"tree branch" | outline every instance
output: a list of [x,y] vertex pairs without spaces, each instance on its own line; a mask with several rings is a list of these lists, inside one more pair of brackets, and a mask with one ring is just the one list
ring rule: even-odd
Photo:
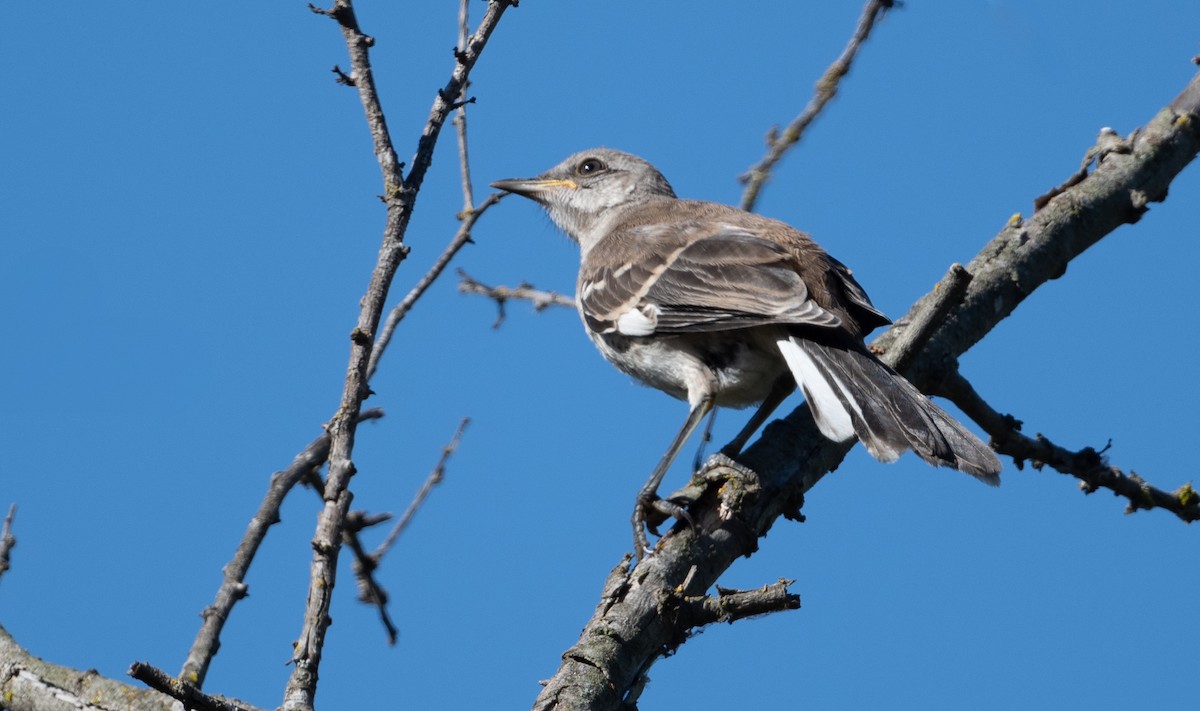
[[141,662],[134,662],[128,672],[130,676],[141,681],[158,692],[181,702],[187,709],[197,711],[252,711],[252,707],[236,702],[203,693],[199,688],[184,681],[177,680],[164,672],[148,664]]
[[[477,206],[474,202],[470,170],[466,123],[465,101],[459,101],[456,106],[454,123],[458,142],[464,206],[459,218],[463,223],[446,248],[427,272],[396,307],[391,310],[374,348],[368,367],[367,379],[372,378],[397,326],[424,293],[441,275],[450,262],[465,245],[472,242],[471,231],[483,214],[503,197],[503,193],[494,193]],[[456,58],[465,57],[470,40],[468,33],[468,0],[462,0],[459,13],[459,38],[455,53]],[[463,81],[462,92],[466,90],[467,82]]]
[[807,128],[836,95],[841,80],[849,71],[859,49],[869,36],[875,24],[894,4],[894,0],[868,0],[857,24],[855,32],[840,56],[834,61],[817,82],[814,95],[806,107],[788,126],[781,135],[774,127],[767,137],[767,154],[739,178],[746,185],[740,207],[747,211],[753,211],[761,190],[769,178],[774,166],[781,160],[788,150],[798,142]]
[[388,597],[386,590],[375,580],[374,573],[399,536],[407,527],[434,487],[444,479],[446,464],[459,445],[470,418],[462,418],[450,442],[443,448],[441,457],[407,508],[383,542],[371,553],[366,552],[358,535],[358,531],[391,519],[391,514],[382,514],[371,517],[362,512],[350,512],[344,537],[355,557],[354,568],[360,601],[377,607],[390,644],[395,644],[398,632],[391,620],[386,608]]
[[0,578],[10,567],[10,558],[11,550],[16,546],[16,539],[12,532],[12,524],[15,516],[16,504],[11,504],[7,514],[4,519],[2,529],[0,529]]
[[[300,480],[307,478],[326,462],[329,450],[329,436],[326,432],[297,457],[297,462],[309,462],[304,469],[289,468],[288,472],[298,474],[295,478],[287,475],[281,489],[272,488],[264,504],[267,509],[261,507],[233,561],[226,568],[226,578],[214,602],[202,615],[205,620],[179,677],[201,686],[212,658],[219,646],[220,633],[233,605],[246,594],[243,580],[256,551],[270,524],[278,521],[278,508],[283,496]],[[476,208],[465,210],[460,216],[463,224],[434,264],[402,300],[391,311],[372,350],[367,373],[368,382],[372,379],[398,325],[421,297],[443,272],[451,260],[471,239],[471,230],[487,209],[496,204],[502,195],[498,193],[492,195]],[[465,150],[465,124],[460,124],[459,129],[465,191],[469,188],[469,172]],[[394,639],[394,628],[390,623],[385,610],[381,610],[390,639]],[[363,414],[363,420],[382,416],[382,411],[372,410]],[[331,16],[334,11],[321,10],[310,5],[314,12]],[[460,29],[460,51],[468,41]],[[322,493],[325,487],[322,481],[316,489]],[[465,116],[465,108],[458,108],[459,116]],[[464,192],[467,203],[471,200],[469,192]],[[460,23],[465,23],[465,18],[460,12]]]
[[1009,415],[1002,415],[988,405],[960,373],[954,371],[938,386],[938,393],[951,400],[991,436],[992,445],[999,453],[1011,456],[1019,469],[1028,461],[1039,471],[1046,465],[1061,473],[1079,478],[1082,492],[1089,494],[1103,487],[1128,500],[1125,512],[1130,515],[1140,509],[1162,508],[1170,511],[1189,524],[1200,519],[1200,497],[1188,482],[1172,493],[1165,492],[1151,485],[1134,473],[1127,474],[1109,463],[1104,455],[1107,446],[1098,451],[1089,446],[1075,453],[1056,445],[1040,433],[1033,439],[1020,433],[1021,422]]
[[441,456],[410,504],[384,540],[371,555],[377,562],[389,552],[399,537],[407,527],[434,487],[441,483],[444,479],[446,466],[450,458],[456,451],[470,419],[464,417],[460,422],[450,441],[443,448]]
[[93,670],[81,671],[47,662],[31,654],[17,644],[4,628],[0,626],[0,707],[10,711],[45,711],[49,709],[85,709],[89,711],[173,711],[177,708],[176,701],[155,691],[140,688],[104,677]]
[[458,289],[459,293],[483,295],[496,301],[498,311],[497,318],[492,327],[499,329],[506,317],[505,306],[508,299],[518,299],[532,302],[534,309],[539,312],[551,306],[563,306],[571,308],[575,306],[573,298],[559,293],[539,290],[528,284],[522,283],[516,287],[498,286],[489,286],[477,280],[459,268],[457,272],[460,278]]
[[439,90],[417,147],[410,173],[402,180],[370,68],[368,49],[373,42],[360,31],[350,0],[337,0],[332,14],[341,27],[350,53],[353,74],[382,171],[387,219],[378,259],[361,305],[357,324],[351,334],[351,352],[340,406],[329,424],[331,443],[325,501],[313,539],[314,554],[304,621],[293,650],[293,669],[284,691],[284,711],[308,711],[313,708],[321,656],[330,619],[329,612],[336,579],[336,567],[342,534],[351,499],[348,483],[355,471],[352,458],[358,413],[368,393],[367,376],[374,342],[391,282],[408,249],[403,240],[421,186],[430,165],[437,139],[480,54],[511,0],[490,0],[484,18],[462,52],[455,52],[456,65],[446,86]]
[[[279,512],[285,497],[297,483],[327,461],[331,436],[325,431],[295,457],[290,466],[272,476],[267,493],[251,520],[233,558],[223,569],[223,581],[212,603],[201,612],[203,621],[179,675],[180,679],[199,687],[203,685],[211,661],[219,649],[221,632],[234,606],[248,594],[248,587],[244,582],[250,566],[270,527],[281,520]],[[358,421],[382,418],[384,412],[378,408],[363,411]]]
[[392,514],[380,514],[373,516],[361,511],[353,511],[348,515],[343,538],[355,557],[353,567],[360,602],[376,606],[390,646],[397,642],[398,631],[387,610],[388,594],[381,584],[376,580],[374,573],[378,566],[378,560],[365,549],[358,534],[361,530],[390,520]]
[[[710,484],[690,510],[694,527],[677,525],[657,543],[656,551],[620,582],[611,580],[594,615],[536,701],[534,709],[619,709],[646,669],[671,642],[673,630],[659,614],[664,600],[679,595],[679,587],[693,569],[692,586],[707,590],[738,556],[748,555],[780,516],[795,516],[807,491],[840,463],[851,445],[822,438],[805,406],[766,427],[763,436],[742,455],[738,466],[714,458],[701,474]],[[1164,199],[1168,184],[1200,152],[1200,78],[1197,74],[1180,97],[1129,138],[1130,151],[1110,154],[1084,179],[1063,191],[1027,222],[1012,221],[965,267],[973,277],[960,306],[952,311],[905,373],[926,392],[952,370],[955,359],[987,334],[1040,285],[1063,274],[1070,260],[1120,225],[1137,221],[1149,202]],[[874,347],[892,362],[908,358],[899,345],[900,332],[939,302],[937,293],[922,297],[901,321],[876,340]]]
[[426,273],[399,303],[390,312],[372,353],[368,367],[367,378],[371,379],[378,368],[378,364],[390,342],[396,328],[407,315],[419,299],[441,275],[450,262],[464,246],[472,242],[471,233],[476,223],[488,209],[498,203],[502,195],[497,193],[491,195],[476,207],[461,214],[462,224],[443,252]]

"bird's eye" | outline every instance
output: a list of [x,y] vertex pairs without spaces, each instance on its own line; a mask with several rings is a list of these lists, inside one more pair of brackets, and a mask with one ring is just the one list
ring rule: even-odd
[[579,163],[576,168],[576,173],[581,176],[593,175],[602,171],[606,168],[603,162],[595,158],[587,158]]

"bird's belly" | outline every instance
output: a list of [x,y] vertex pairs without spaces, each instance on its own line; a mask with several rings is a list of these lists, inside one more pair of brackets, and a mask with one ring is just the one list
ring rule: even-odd
[[619,369],[645,384],[683,400],[691,400],[706,391],[712,393],[718,406],[739,408],[762,402],[778,377],[787,371],[786,364],[771,339],[749,337],[746,331],[628,337],[617,334],[592,334],[593,340],[604,357]]

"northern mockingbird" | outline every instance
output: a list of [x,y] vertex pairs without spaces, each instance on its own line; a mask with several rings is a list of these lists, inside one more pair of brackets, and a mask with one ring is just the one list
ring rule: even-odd
[[857,436],[876,459],[889,463],[909,448],[931,464],[952,467],[995,485],[1002,466],[992,450],[868,350],[862,338],[874,328],[891,323],[870,301],[847,267],[830,256],[806,234],[783,223],[721,204],[678,199],[665,177],[647,161],[633,155],[604,148],[578,152],[538,177],[496,181],[491,186],[535,200],[582,249],[575,301],[587,332],[607,361],[640,381],[689,403],[689,416],[638,496],[633,521],[638,556],[648,548],[643,524],[649,506],[671,516],[688,518],[682,507],[659,498],[656,491],[675,456],[708,412],[717,406],[738,407],[763,403],[742,432],[722,451],[734,457],[782,400],[798,385],[822,434],[838,443]]

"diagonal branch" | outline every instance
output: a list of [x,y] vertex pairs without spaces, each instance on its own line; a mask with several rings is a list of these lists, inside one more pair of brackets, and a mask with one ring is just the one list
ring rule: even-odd
[[134,662],[128,671],[129,675],[162,694],[178,701],[191,711],[253,711],[252,707],[227,699],[206,694],[193,684],[171,677],[163,671],[143,662]]
[[773,128],[767,139],[768,149],[766,155],[739,178],[745,185],[740,208],[752,212],[759,196],[774,167],[792,146],[798,142],[807,128],[836,95],[841,80],[849,71],[859,49],[869,36],[875,24],[894,4],[894,0],[868,0],[857,24],[855,32],[840,56],[834,61],[817,82],[814,95],[806,107],[787,127],[781,135]]
[[462,224],[445,249],[426,273],[399,303],[390,312],[375,344],[368,367],[367,377],[368,381],[373,377],[397,327],[427,290],[441,275],[452,260],[463,247],[472,242],[472,230],[477,222],[489,208],[498,203],[502,195],[498,193],[491,195],[476,207],[461,214]]
[[[620,709],[648,665],[668,648],[673,630],[658,613],[665,598],[674,597],[691,570],[692,586],[707,590],[738,557],[748,555],[780,516],[796,516],[806,492],[840,463],[851,445],[829,442],[820,435],[806,406],[767,426],[762,437],[743,454],[740,465],[717,461],[702,472],[712,483],[689,510],[695,527],[678,526],[660,540],[654,552],[617,585],[607,587],[602,603],[537,699],[534,709]],[[1129,151],[1111,153],[1085,178],[1065,189],[1026,222],[1012,221],[965,267],[973,277],[961,304],[944,321],[905,372],[917,386],[929,392],[953,366],[954,360],[988,333],[1038,287],[1062,274],[1071,260],[1120,225],[1138,221],[1150,202],[1164,199],[1168,185],[1200,151],[1200,77],[1195,76],[1181,95],[1129,139]],[[938,294],[928,294],[917,302],[906,316],[873,344],[891,362],[909,357],[897,346],[900,331],[938,303]]]
[[350,512],[344,537],[354,555],[354,571],[359,592],[359,600],[376,606],[390,644],[395,644],[398,632],[386,608],[388,597],[386,591],[373,576],[383,558],[412,520],[435,486],[441,483],[444,478],[447,462],[456,450],[469,422],[469,418],[462,418],[448,445],[444,446],[439,461],[427,477],[412,501],[380,545],[370,553],[365,550],[357,534],[363,528],[390,520],[391,514],[383,514],[370,517],[360,512]]
[[[280,510],[283,500],[295,485],[324,464],[328,456],[331,436],[325,431],[296,456],[289,467],[273,475],[266,495],[252,518],[232,560],[223,569],[223,581],[212,604],[202,611],[201,616],[203,621],[179,675],[180,679],[198,687],[202,686],[211,662],[219,647],[221,633],[232,609],[249,591],[244,581],[253,560],[270,527],[280,520]],[[362,412],[359,422],[382,417],[384,412],[378,408]]]
[[441,456],[410,504],[384,540],[371,555],[377,561],[389,552],[399,537],[411,522],[422,505],[434,487],[441,483],[444,479],[446,466],[450,458],[456,451],[470,420],[464,417],[460,422],[450,441],[443,448]]
[[350,549],[354,557],[353,569],[358,591],[358,598],[361,602],[374,605],[378,612],[390,645],[394,645],[398,637],[398,631],[387,610],[388,594],[375,577],[374,573],[378,566],[378,560],[366,551],[358,534],[364,529],[390,520],[392,514],[378,514],[373,516],[361,511],[352,511],[348,516],[343,535],[344,542]]
[[938,393],[951,400],[991,436],[992,445],[999,453],[1011,456],[1019,469],[1027,460],[1039,471],[1046,465],[1059,472],[1080,479],[1080,489],[1089,494],[1103,487],[1128,500],[1126,513],[1133,513],[1140,509],[1164,508],[1188,523],[1200,520],[1200,497],[1188,482],[1172,493],[1160,490],[1133,473],[1127,474],[1109,463],[1104,455],[1105,448],[1099,451],[1091,447],[1075,452],[1060,447],[1041,434],[1031,438],[1019,432],[1021,423],[1011,416],[1000,414],[984,401],[966,379],[959,372],[951,372],[938,388]]

